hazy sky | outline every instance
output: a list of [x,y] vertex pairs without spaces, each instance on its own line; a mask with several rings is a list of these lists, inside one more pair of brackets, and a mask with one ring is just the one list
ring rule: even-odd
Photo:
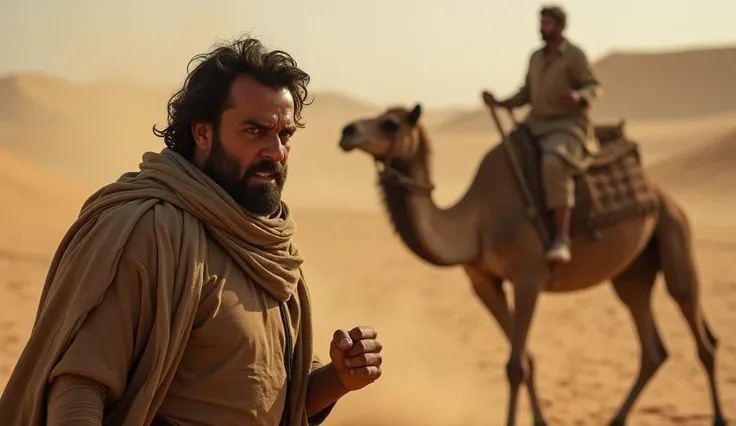
[[[42,71],[75,80],[99,79],[115,76],[174,88],[181,83],[190,56],[207,49],[220,37],[229,37],[251,30],[271,47],[287,50],[312,77],[314,90],[339,90],[370,101],[412,103],[418,100],[430,106],[479,104],[479,91],[486,87],[506,95],[520,83],[529,52],[538,45],[538,10],[543,1],[523,0],[181,0],[0,0],[1,53],[0,73],[15,71]],[[736,44],[736,7],[733,0],[570,0],[557,2],[567,9],[569,20],[568,36],[582,46],[594,61],[612,50],[668,49],[693,46]]]

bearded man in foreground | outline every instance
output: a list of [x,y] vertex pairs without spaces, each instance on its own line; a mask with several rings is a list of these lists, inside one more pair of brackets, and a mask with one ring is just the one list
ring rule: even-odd
[[381,374],[381,346],[372,327],[335,331],[330,350],[331,363],[322,366],[313,354],[310,299],[301,269],[302,259],[292,240],[294,226],[288,207],[281,201],[292,137],[300,124],[309,78],[284,51],[267,51],[258,40],[245,38],[193,58],[200,61],[170,102],[168,128],[154,131],[168,146],[159,153],[145,153],[138,172],[127,173],[89,198],[55,253],[42,294],[33,331],[0,400],[0,425],[7,426],[70,425],[226,425],[301,426],[321,424],[341,396],[374,382]]

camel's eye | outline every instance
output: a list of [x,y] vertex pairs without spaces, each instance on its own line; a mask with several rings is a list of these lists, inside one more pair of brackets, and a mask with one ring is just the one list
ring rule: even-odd
[[381,123],[381,127],[385,132],[392,133],[396,132],[399,128],[400,127],[398,123],[394,120],[390,119],[386,118],[388,119],[384,119]]

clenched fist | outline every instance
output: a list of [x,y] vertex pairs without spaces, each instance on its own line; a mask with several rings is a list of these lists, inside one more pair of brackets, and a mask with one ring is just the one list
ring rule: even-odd
[[361,326],[353,328],[349,332],[344,330],[338,330],[334,333],[329,352],[332,363],[343,386],[349,391],[354,391],[362,388],[378,379],[382,373],[381,367],[382,361],[382,344],[376,339],[377,333],[373,328]]

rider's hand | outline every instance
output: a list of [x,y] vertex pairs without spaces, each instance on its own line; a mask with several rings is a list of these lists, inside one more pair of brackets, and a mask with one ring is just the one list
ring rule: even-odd
[[488,106],[490,107],[498,105],[498,101],[495,98],[493,94],[487,91],[483,91],[482,95],[484,103]]
[[582,96],[576,91],[571,91],[561,97],[560,102],[563,106],[570,107],[578,105],[582,101]]

